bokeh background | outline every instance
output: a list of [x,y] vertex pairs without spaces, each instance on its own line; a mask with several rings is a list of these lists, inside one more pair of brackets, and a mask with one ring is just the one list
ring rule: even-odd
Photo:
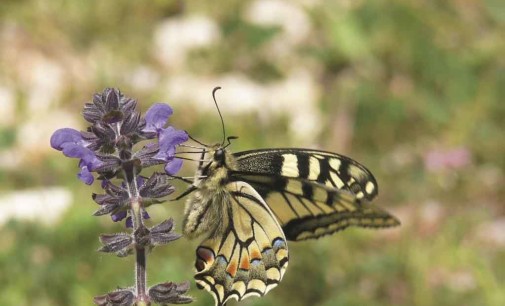
[[[170,123],[207,143],[219,142],[222,136],[219,118],[210,95],[214,86],[224,87],[217,95],[229,135],[239,136],[230,149],[235,151],[267,147],[304,147],[324,149],[348,155],[370,167],[380,183],[380,195],[376,203],[394,213],[403,223],[400,228],[378,231],[351,229],[319,240],[290,244],[291,263],[282,284],[262,299],[250,298],[241,305],[346,306],[373,305],[505,305],[505,196],[504,179],[505,155],[505,45],[504,41],[505,7],[501,0],[366,1],[270,0],[206,2],[198,1],[1,0],[0,5],[0,305],[90,305],[93,296],[133,284],[133,258],[121,259],[94,251],[99,247],[98,234],[124,231],[124,225],[111,222],[108,216],[99,218],[90,216],[97,207],[89,196],[100,189],[84,185],[76,179],[77,161],[67,159],[49,147],[49,138],[53,131],[61,127],[86,128],[80,112],[84,103],[106,87],[118,87],[127,95],[137,98],[143,112],[154,102],[168,102],[176,111]],[[182,239],[166,247],[155,250],[148,260],[149,283],[192,279],[195,242]],[[155,222],[172,215],[180,225],[183,202],[160,205],[150,211]],[[193,305],[212,305],[212,297],[192,284],[191,295],[198,299]],[[194,164],[186,163],[182,173],[192,176]]]

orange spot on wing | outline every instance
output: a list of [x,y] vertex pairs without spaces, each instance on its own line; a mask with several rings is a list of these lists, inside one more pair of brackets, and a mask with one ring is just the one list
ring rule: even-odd
[[253,248],[255,249],[252,249],[250,253],[251,259],[252,260],[257,259],[261,259],[262,257],[260,252],[257,248]]
[[234,260],[234,262],[231,262],[228,266],[226,270],[228,274],[229,273],[231,277],[235,277],[237,270],[237,264]]
[[240,267],[240,269],[247,270],[249,270],[250,265],[249,258],[247,256],[243,256],[241,260]]

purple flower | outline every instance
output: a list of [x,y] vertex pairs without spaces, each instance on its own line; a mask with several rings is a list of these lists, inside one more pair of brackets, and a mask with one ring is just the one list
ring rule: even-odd
[[117,222],[122,220],[127,217],[127,212],[128,211],[124,210],[111,215],[112,221]]
[[176,150],[176,146],[188,140],[188,136],[186,132],[181,130],[177,130],[171,126],[167,128],[160,131],[158,143],[159,143],[159,150],[158,154],[156,154],[155,158],[164,160],[168,161],[173,158]]
[[145,123],[146,123],[145,127],[142,131],[146,133],[152,134],[156,133],[157,136],[163,128],[167,122],[168,118],[173,114],[172,108],[166,104],[158,103],[151,106],[147,111],[145,117]]
[[80,132],[76,130],[69,128],[62,128],[55,131],[51,137],[50,141],[51,147],[57,150],[62,151],[66,145],[73,143],[78,144],[86,145],[87,144],[84,140]]
[[79,165],[81,170],[80,171],[77,176],[81,181],[88,185],[90,185],[93,183],[94,179],[94,178],[90,171],[89,172],[88,166],[84,163],[83,163],[81,159],[80,165]]
[[54,132],[50,140],[51,147],[57,150],[62,151],[65,156],[73,158],[80,158],[79,166],[81,170],[78,175],[78,178],[85,183],[89,185],[93,182],[94,179],[90,172],[94,170],[102,164],[100,160],[96,156],[94,151],[90,150],[87,146],[89,143],[84,140],[80,132],[76,130],[68,128],[63,128]]
[[146,113],[145,118],[145,128],[142,130],[147,138],[153,138],[158,137],[158,150],[153,156],[147,152],[153,152],[149,146],[149,144],[142,153],[146,153],[148,158],[143,160],[144,164],[165,163],[165,169],[166,173],[173,175],[179,171],[182,166],[182,160],[175,158],[176,147],[189,139],[186,131],[178,130],[170,126],[166,128],[164,128],[169,118],[173,113],[173,111],[171,107],[165,104],[157,103],[150,107]]
[[181,159],[175,158],[166,164],[165,168],[164,168],[166,173],[170,175],[174,175],[181,169],[183,162]]
[[177,130],[173,127],[169,127],[160,131],[158,143],[159,143],[159,149],[158,153],[154,157],[154,159],[162,160],[166,163],[165,170],[168,174],[172,175],[178,172],[182,166],[182,160],[178,159],[174,159],[177,146],[188,140],[188,136],[186,132],[181,130]]

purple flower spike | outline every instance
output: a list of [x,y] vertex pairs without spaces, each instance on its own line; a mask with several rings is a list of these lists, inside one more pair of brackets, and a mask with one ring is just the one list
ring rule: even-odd
[[190,138],[187,133],[168,125],[168,121],[173,112],[170,106],[160,103],[154,104],[143,117],[138,110],[136,100],[125,96],[117,88],[105,88],[102,93],[96,93],[91,101],[85,104],[82,115],[89,124],[85,130],[81,131],[69,128],[60,129],[54,132],[50,140],[51,147],[63,153],[66,157],[77,158],[79,162],[78,179],[90,186],[96,178],[100,183],[103,193],[92,193],[92,199],[99,205],[93,216],[109,215],[113,222],[125,221],[126,227],[133,228],[126,233],[100,235],[100,241],[103,246],[98,251],[110,253],[123,257],[136,254],[135,267],[136,275],[135,286],[116,290],[94,298],[95,305],[134,305],[155,302],[159,304],[178,304],[192,302],[191,298],[183,295],[189,288],[188,283],[176,284],[169,281],[148,289],[146,285],[146,255],[154,248],[167,244],[183,236],[173,232],[173,220],[169,219],[151,227],[146,226],[150,217],[146,209],[153,205],[165,202],[167,196],[173,193],[175,188],[172,184],[174,177],[160,171],[151,172],[150,176],[146,178],[144,170],[152,166],[164,167],[166,173],[173,175],[181,169],[183,160],[175,157],[177,147]]
[[171,107],[165,104],[157,103],[150,107],[146,113],[145,118],[146,125],[142,132],[149,133],[156,133],[158,134],[165,125],[168,119],[173,113],[173,111]]
[[[151,106],[143,117],[136,109],[137,103],[134,99],[124,96],[118,89],[107,88],[101,93],[95,94],[91,102],[85,104],[83,112],[84,119],[90,124],[85,131],[80,131],[70,128],[63,128],[54,132],[50,140],[51,147],[62,152],[65,156],[79,159],[79,170],[77,178],[86,184],[91,185],[96,178],[101,181],[101,187],[105,190],[105,194],[97,194],[95,200],[101,207],[93,214],[99,216],[107,214],[116,222],[127,219],[127,224],[131,223],[128,219],[131,209],[131,189],[137,188],[142,199],[143,218],[148,220],[149,216],[144,209],[154,204],[163,203],[162,198],[172,193],[174,188],[167,179],[167,174],[156,173],[148,179],[142,176],[142,171],[146,168],[157,165],[163,166],[166,173],[173,175],[182,168],[182,160],[175,158],[177,146],[189,139],[186,132],[167,125],[169,119],[173,113],[173,109],[167,104],[157,103]],[[145,143],[140,150],[135,150],[138,144],[146,140],[152,140]],[[136,186],[131,185],[136,179]]]

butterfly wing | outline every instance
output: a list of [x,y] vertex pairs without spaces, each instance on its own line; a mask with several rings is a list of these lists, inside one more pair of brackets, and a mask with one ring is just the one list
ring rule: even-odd
[[225,197],[227,212],[223,217],[224,232],[204,240],[197,249],[196,272],[195,278],[197,285],[209,291],[213,296],[218,306],[224,305],[231,298],[241,300],[250,296],[262,296],[280,283],[288,264],[288,252],[286,240],[283,232],[272,212],[258,193],[248,184],[244,182],[233,182],[224,186],[230,195]]
[[269,205],[279,221],[288,240],[300,240],[316,238],[344,229],[351,225],[363,227],[379,228],[399,225],[399,221],[387,212],[369,203],[377,194],[378,189],[376,181],[372,174],[363,166],[351,159],[337,154],[319,151],[300,149],[267,149],[236,153],[239,171],[230,173],[231,179],[238,179],[246,182],[253,186]]
[[378,193],[378,185],[372,173],[365,167],[356,161],[348,157],[334,153],[316,150],[304,149],[266,149],[246,151],[235,153],[234,156],[238,163],[238,171],[300,179],[324,185],[331,188],[348,191],[355,195],[357,199],[365,199],[370,201],[376,197]]

